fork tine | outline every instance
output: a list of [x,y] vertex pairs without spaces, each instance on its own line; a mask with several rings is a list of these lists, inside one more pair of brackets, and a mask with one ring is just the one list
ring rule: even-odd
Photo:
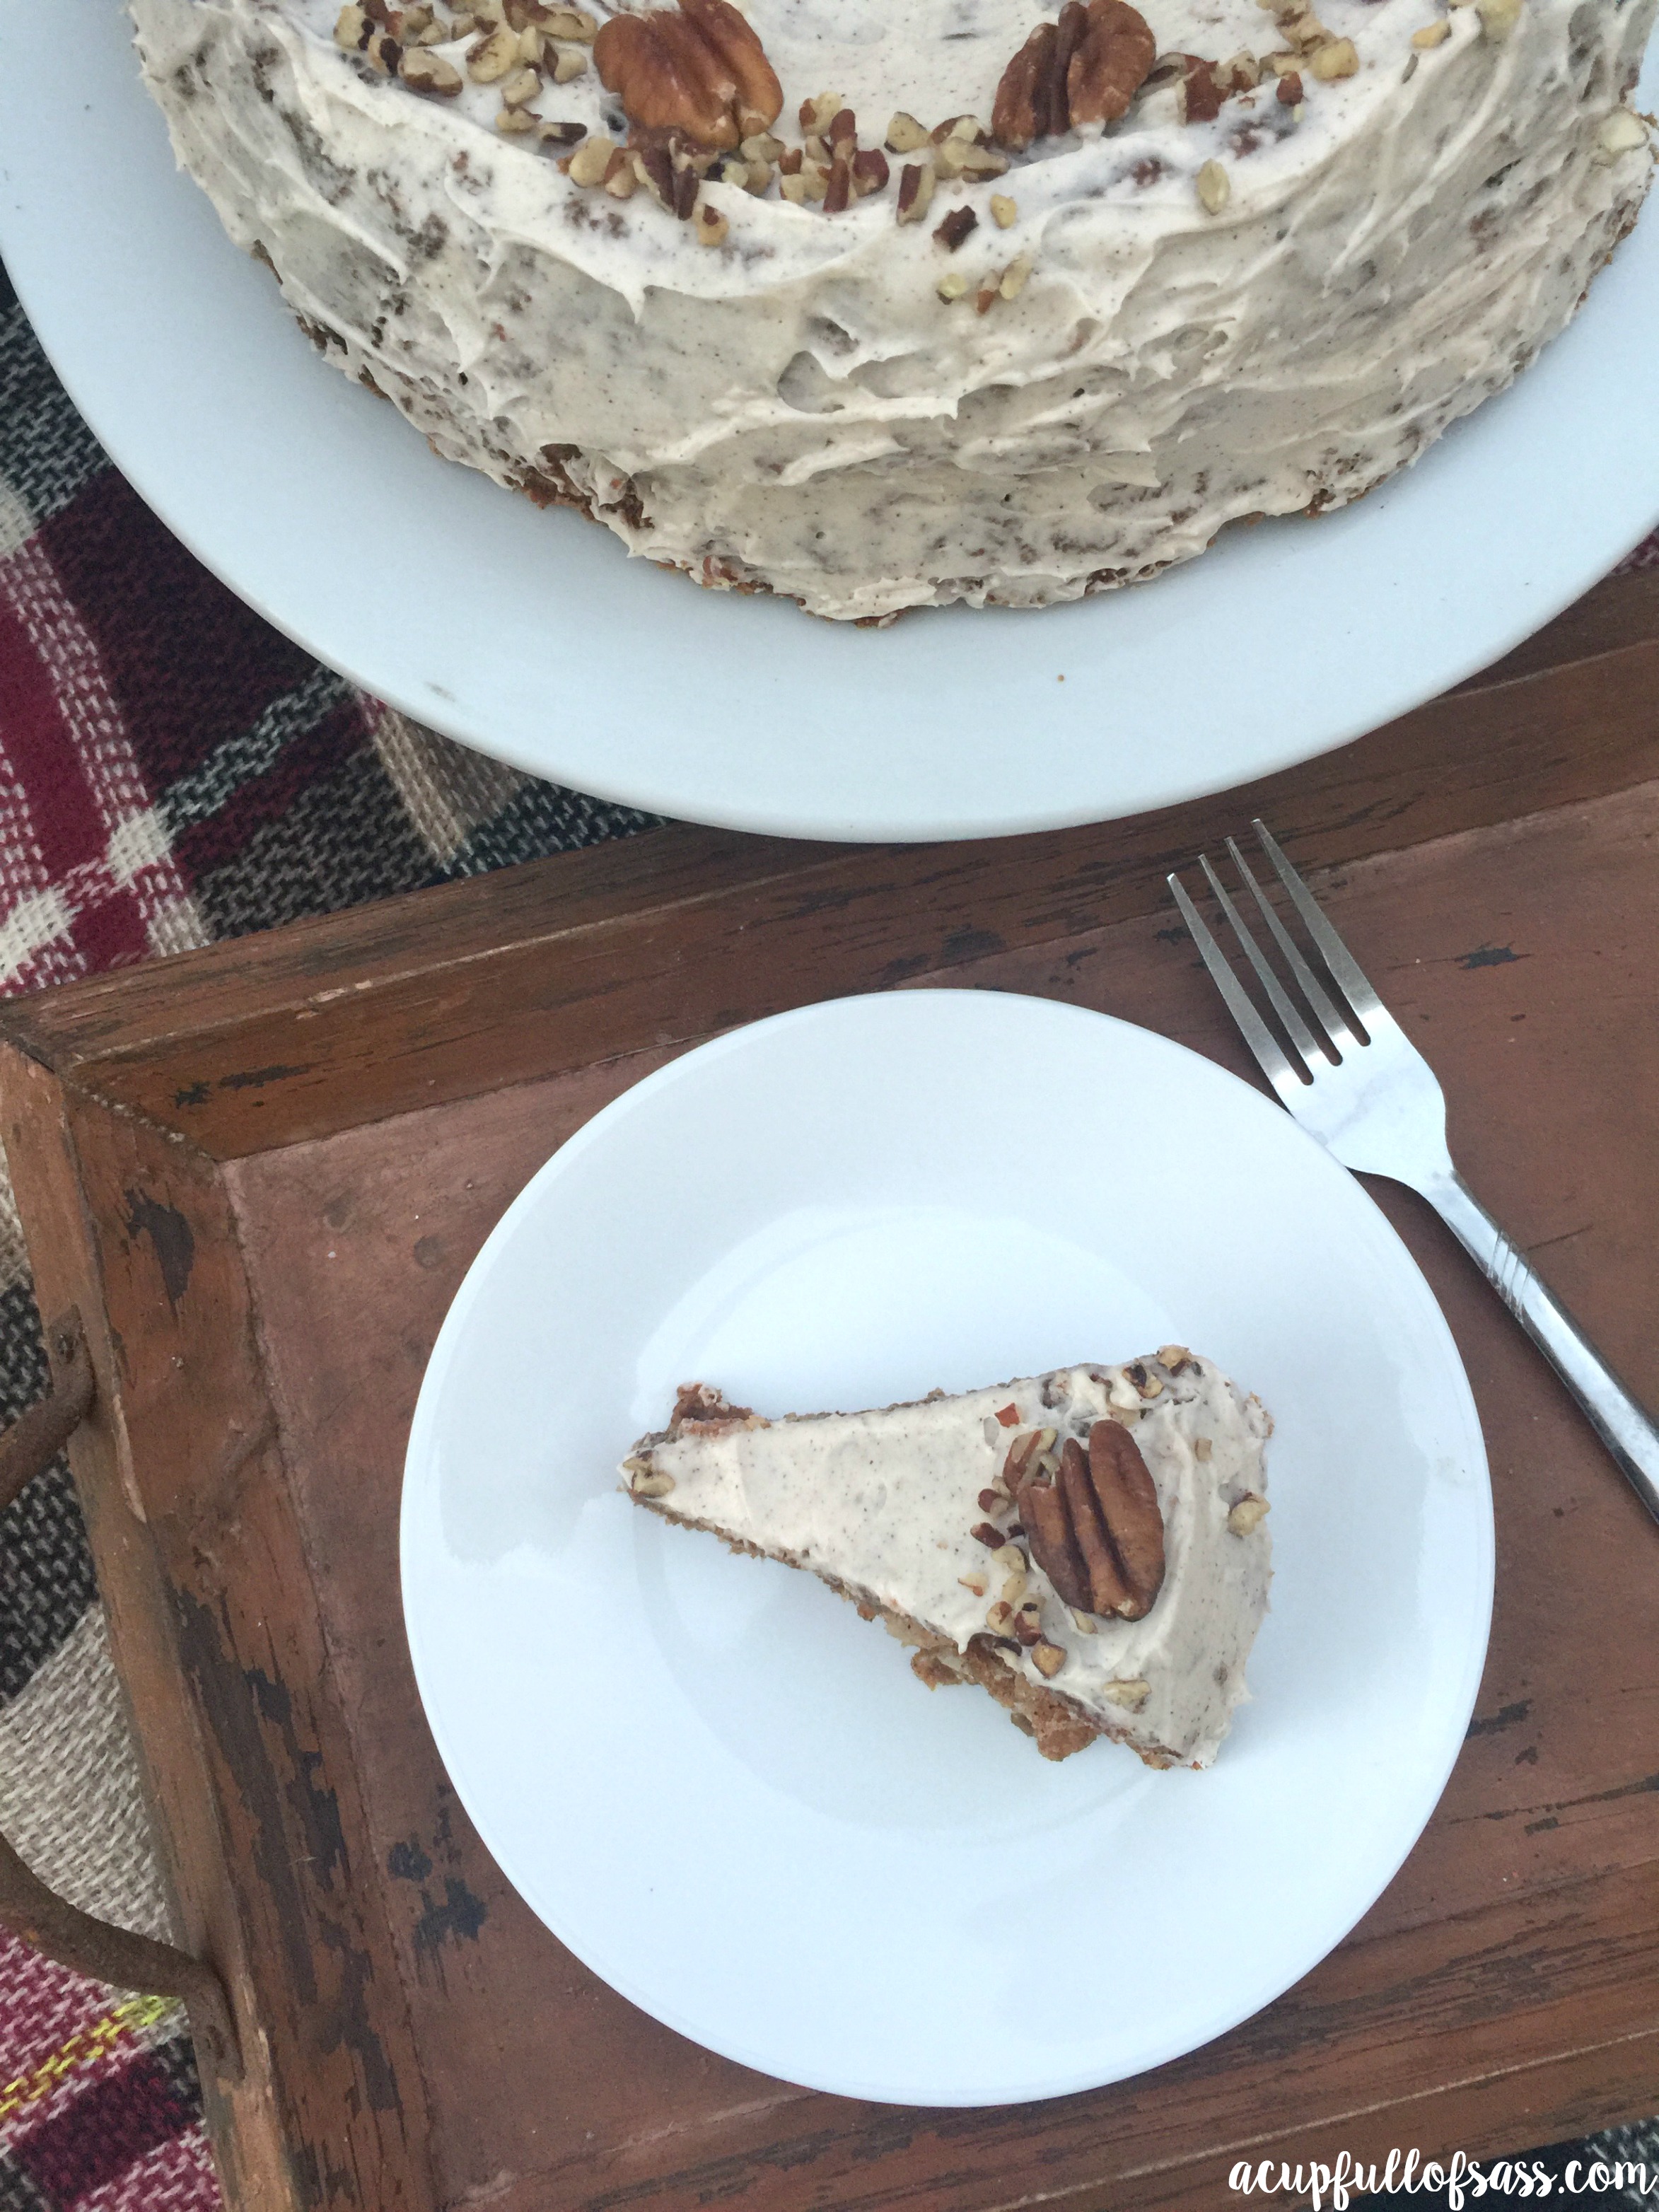
[[1230,836],[1226,841],[1228,850],[1243,878],[1248,885],[1268,928],[1318,1021],[1335,1044],[1358,1048],[1360,1042],[1346,1017],[1340,1013],[1315,976],[1294,940],[1290,936],[1240,850],[1236,840]]
[[1235,974],[1176,875],[1171,874],[1166,878],[1180,912],[1206,965],[1252,1053],[1273,1088],[1287,1098],[1302,1091],[1304,1085]]
[[1370,1026],[1371,1017],[1386,1012],[1378,995],[1261,820],[1253,819],[1252,825],[1262,847],[1331,972],[1361,1021]]
[[1287,995],[1214,871],[1206,854],[1200,854],[1200,864],[1208,884],[1249,962],[1291,1040],[1312,1073],[1316,1056],[1328,1065],[1335,1065],[1332,1054],[1322,1041],[1316,1040]]

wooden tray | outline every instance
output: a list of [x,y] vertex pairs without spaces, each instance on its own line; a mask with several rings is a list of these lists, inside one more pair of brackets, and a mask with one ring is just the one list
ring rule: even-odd
[[[744,2072],[643,2018],[567,1955],[505,1886],[448,1788],[418,1709],[400,1626],[395,1537],[401,1453],[424,1361],[453,1291],[501,1209],[557,1141],[647,1068],[720,1028],[813,998],[936,979],[1069,997],[1155,1026],[1242,1070],[1242,1053],[1165,898],[1161,873],[1260,810],[1273,824],[1444,1081],[1468,1176],[1650,1403],[1659,1400],[1658,1247],[1659,577],[1609,584],[1497,672],[1390,730],[1246,793],[1122,825],[974,847],[854,851],[672,830],[36,996],[0,1018],[0,1112],[45,1312],[77,1304],[88,1324],[99,1397],[72,1450],[185,1945],[216,1961],[231,1991],[249,2064],[240,2087],[209,2086],[209,2117],[233,2206],[549,2211],[738,2202],[748,2208],[1224,2205],[1235,2160],[1508,2151],[1659,2108],[1659,1537],[1528,1346],[1426,1210],[1387,1185],[1377,1192],[1441,1295],[1473,1376],[1492,1453],[1499,1520],[1498,1609],[1479,1717],[1440,1810],[1398,1880],[1340,1949],[1264,2014],[1189,2058],[1116,2088],[1023,2108],[929,2113],[838,2101]],[[1111,1899],[1082,1943],[1109,1954]]]

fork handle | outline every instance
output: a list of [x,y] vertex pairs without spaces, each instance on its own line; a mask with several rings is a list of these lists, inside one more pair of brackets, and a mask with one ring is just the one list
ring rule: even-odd
[[1610,1369],[1577,1324],[1455,1171],[1424,1182],[1420,1188],[1550,1362],[1656,1521],[1659,1521],[1659,1426]]

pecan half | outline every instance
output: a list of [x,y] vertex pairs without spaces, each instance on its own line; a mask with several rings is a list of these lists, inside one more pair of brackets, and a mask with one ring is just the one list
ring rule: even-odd
[[1036,138],[1061,134],[1071,126],[1066,96],[1066,76],[1070,59],[1089,23],[1084,0],[1066,0],[1057,23],[1041,23],[1005,70],[994,100],[991,136],[999,145],[1021,151]]
[[717,52],[737,84],[736,116],[741,137],[768,130],[782,109],[781,87],[765,55],[760,40],[740,11],[727,0],[680,0],[680,7],[702,39]]
[[1019,1479],[1015,1499],[1035,1559],[1066,1605],[1088,1613],[1139,1620],[1149,1611],[1162,1586],[1164,1571],[1164,1529],[1155,1487],[1135,1441],[1120,1424],[1107,1419],[1092,1425],[1087,1456],[1076,1439],[1066,1440],[1056,1477],[1037,1470]]
[[1101,1507],[1120,1565],[1135,1598],[1135,1607],[1125,1616],[1138,1619],[1149,1610],[1162,1587],[1165,1571],[1164,1534],[1161,1511],[1152,1475],[1131,1433],[1119,1424],[1109,1420],[1095,1423],[1089,1437],[1089,1459],[1091,1484]]
[[1126,112],[1158,58],[1154,36],[1139,11],[1124,0],[1067,0],[1056,23],[1039,25],[1005,70],[993,105],[992,137],[1000,145],[1020,151],[1040,137],[1059,135],[1081,123],[1117,121]]
[[782,110],[782,91],[754,31],[729,0],[679,0],[679,8],[614,15],[599,28],[594,45],[594,60],[602,84],[618,97],[631,122],[647,130],[678,129],[700,147],[718,150],[735,149],[743,138],[766,130]]
[[1072,125],[1119,120],[1126,112],[1156,59],[1156,42],[1146,21],[1127,0],[1089,0],[1090,27],[1067,65],[1066,90]]

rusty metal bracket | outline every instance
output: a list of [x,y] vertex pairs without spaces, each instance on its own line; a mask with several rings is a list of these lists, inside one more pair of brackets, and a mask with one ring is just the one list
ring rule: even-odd
[[[49,1889],[0,1835],[0,1924],[43,1954],[81,1974],[115,1987],[179,1997],[185,2001],[204,2068],[228,2084],[241,2080],[242,2064],[239,2037],[223,1984],[213,1967],[173,1946],[119,1928],[81,1911]],[[49,1325],[47,1339],[56,1379],[52,1392],[27,1410],[0,1438],[0,1510],[9,1504],[28,1481],[49,1466],[91,1408],[96,1393],[94,1371],[78,1310],[72,1309]]]

